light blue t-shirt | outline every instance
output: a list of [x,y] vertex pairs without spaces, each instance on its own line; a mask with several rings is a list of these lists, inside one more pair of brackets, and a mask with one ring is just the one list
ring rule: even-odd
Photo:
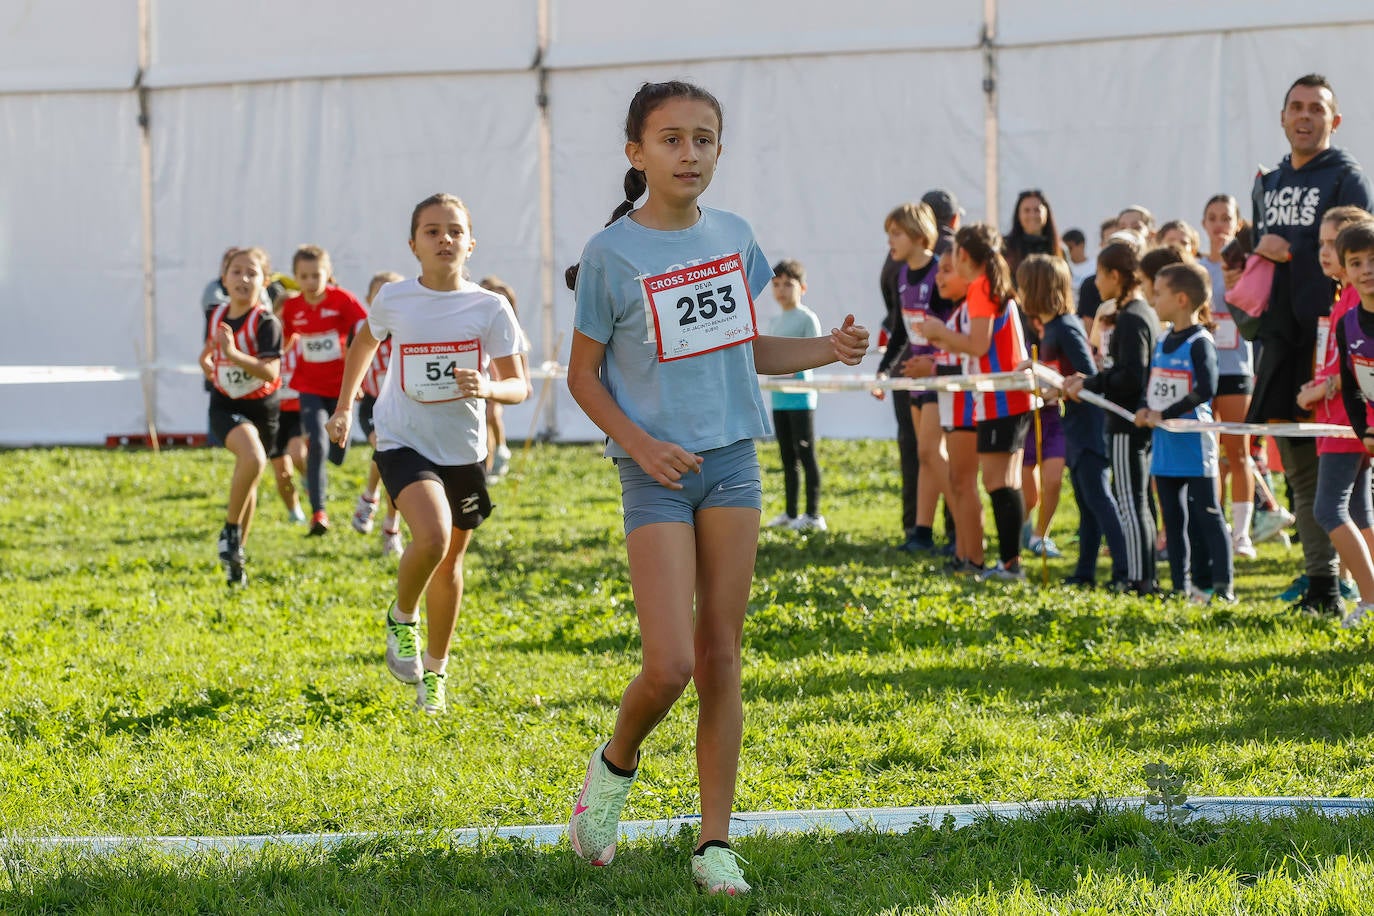
[[1219,375],[1253,377],[1254,372],[1252,344],[1240,336],[1233,319],[1224,301],[1225,292],[1223,267],[1220,263],[1212,261],[1204,257],[1199,260],[1207,270],[1211,281],[1211,312],[1218,326],[1214,336],[1217,352]]
[[[771,283],[772,272],[747,221],[729,212],[702,207],[700,220],[687,230],[665,231],[645,228],[626,215],[591,238],[584,249],[577,278],[575,330],[607,346],[601,379],[618,405],[635,424],[657,439],[672,442],[689,451],[698,452],[769,434],[767,413],[757,379],[752,345],[740,344],[681,359],[659,362],[640,280],[738,253],[754,299]],[[607,441],[607,457],[629,457],[619,442]]]
[[[768,334],[772,336],[802,338],[821,336],[821,324],[815,313],[802,303],[793,309],[783,311],[772,319],[768,327]],[[817,395],[814,390],[806,393],[770,391],[772,410],[815,410],[817,406]],[[790,377],[800,380],[810,380],[814,374],[809,370],[803,370]]]

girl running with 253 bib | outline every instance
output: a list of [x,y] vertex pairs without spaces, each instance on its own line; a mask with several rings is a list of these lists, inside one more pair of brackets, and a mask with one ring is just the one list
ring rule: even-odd
[[740,657],[743,626],[759,536],[762,492],[754,439],[768,431],[767,412],[756,375],[785,375],[839,361],[857,366],[867,347],[869,334],[849,317],[827,337],[794,338],[759,336],[751,297],[769,286],[773,273],[748,224],[735,214],[699,206],[721,152],[722,109],[711,93],[685,82],[645,83],[631,100],[626,120],[626,199],[584,249],[575,280],[577,305],[567,387],[587,415],[608,437],[606,452],[619,467],[631,582],[642,641],[642,669],[625,690],[611,738],[594,750],[570,821],[573,850],[596,865],[611,863],[618,838],[619,818],[639,766],[641,746],[692,680],[699,698],[696,756],[701,801],[700,845],[691,861],[692,879],[709,893],[741,894],[750,891],[728,839],[743,728]]

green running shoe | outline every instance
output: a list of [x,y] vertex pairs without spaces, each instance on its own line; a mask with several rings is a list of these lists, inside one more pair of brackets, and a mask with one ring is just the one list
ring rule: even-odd
[[394,605],[387,613],[386,626],[386,665],[391,674],[402,683],[414,685],[421,681],[423,673],[420,657],[420,647],[418,631],[418,623],[402,623],[395,620],[392,613],[395,609]]
[[619,819],[635,776],[621,777],[611,772],[604,761],[603,754],[606,744],[597,747],[590,759],[582,789],[575,804],[569,827],[570,840],[576,854],[597,866],[608,865],[613,860],[619,835]]
[[691,861],[691,872],[694,880],[698,887],[709,894],[723,893],[730,896],[737,896],[749,893],[751,889],[743,875],[738,863],[749,864],[730,847],[710,846],[700,855],[693,855]]
[[417,688],[416,708],[421,710],[430,715],[440,715],[446,712],[446,695],[444,687],[446,675],[426,670]]

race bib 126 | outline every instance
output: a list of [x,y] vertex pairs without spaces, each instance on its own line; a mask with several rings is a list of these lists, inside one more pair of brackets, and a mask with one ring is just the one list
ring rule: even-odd
[[641,281],[654,325],[658,358],[661,362],[685,358],[747,342],[758,337],[754,308],[739,254],[733,254],[705,263],[645,278]]
[[216,366],[216,385],[224,394],[233,399],[241,399],[263,387],[267,383],[262,379],[258,378],[239,366],[229,362],[219,362]]
[[[411,398],[422,403],[435,403],[460,399],[456,373],[458,369],[480,370],[481,364],[481,348],[478,340],[428,343],[401,343],[398,348],[399,352],[402,390]],[[393,350],[393,361],[398,353]]]

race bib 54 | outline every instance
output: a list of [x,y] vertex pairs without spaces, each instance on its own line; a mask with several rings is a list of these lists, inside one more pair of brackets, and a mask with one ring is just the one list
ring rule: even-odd
[[402,390],[411,398],[421,403],[434,403],[460,399],[456,374],[458,369],[479,370],[481,365],[481,348],[478,340],[428,343],[400,343],[397,351],[393,349],[393,361],[399,354]]

